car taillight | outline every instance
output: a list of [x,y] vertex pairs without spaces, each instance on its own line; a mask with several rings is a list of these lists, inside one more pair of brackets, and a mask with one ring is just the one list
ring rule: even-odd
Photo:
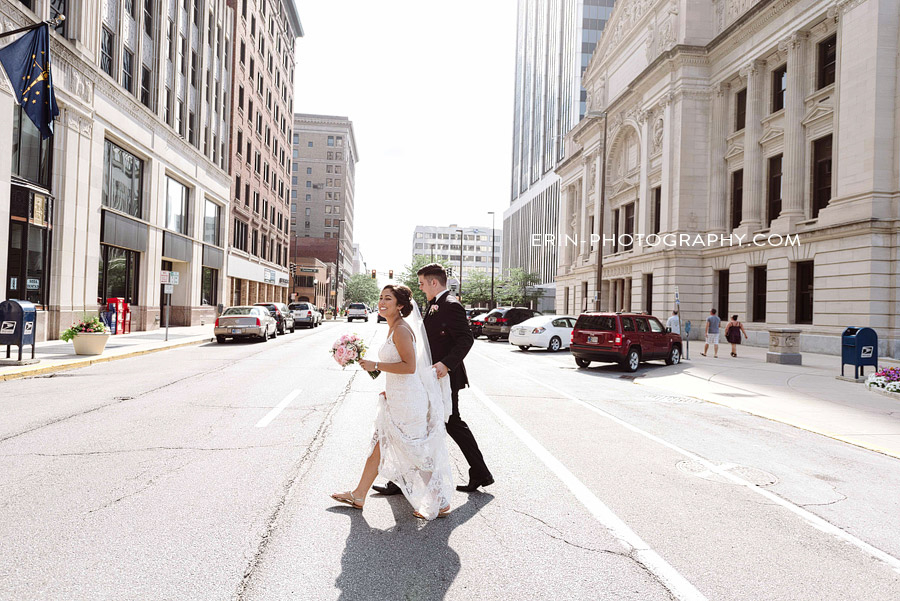
[[312,316],[312,311],[308,311],[307,314],[307,316]]
[[260,318],[257,317],[256,320],[256,324],[257,326],[261,326],[261,322]]
[[544,332],[546,328],[540,327],[537,328],[534,328],[532,331],[533,334],[540,334]]
[[616,335],[614,341],[614,346],[622,346],[622,338],[620,335]]
[[501,323],[501,324],[509,322],[507,318],[497,318],[496,321],[497,323]]
[[219,319],[218,316],[215,320],[214,327],[219,327]]

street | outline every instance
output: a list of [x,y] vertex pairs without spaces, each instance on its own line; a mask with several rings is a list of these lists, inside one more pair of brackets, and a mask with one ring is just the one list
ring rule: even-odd
[[[355,487],[364,461],[382,378],[373,381],[354,366],[341,370],[327,351],[342,333],[357,332],[377,351],[388,329],[372,317],[368,323],[329,323],[262,343],[206,343],[44,376],[0,382],[0,541],[0,600],[140,599],[255,600],[296,599],[524,599],[895,600],[900,598],[900,461],[882,454],[643,382],[639,387],[613,364],[578,370],[568,352],[519,351],[507,343],[478,340],[465,361],[472,387],[460,393],[460,412],[478,441],[497,483],[476,494],[455,493],[450,517],[429,523],[415,519],[403,496],[369,495],[363,512],[335,503],[328,494]],[[457,485],[466,481],[466,462],[451,440]],[[637,374],[668,369],[661,361],[643,365]]]

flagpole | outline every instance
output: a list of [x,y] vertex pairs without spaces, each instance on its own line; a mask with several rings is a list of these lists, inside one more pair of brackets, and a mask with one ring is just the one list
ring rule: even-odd
[[0,34],[0,39],[35,29],[44,25],[48,25],[54,28],[58,26],[61,22],[65,20],[65,16],[61,14],[57,16],[57,17],[50,21],[45,21],[24,27]]

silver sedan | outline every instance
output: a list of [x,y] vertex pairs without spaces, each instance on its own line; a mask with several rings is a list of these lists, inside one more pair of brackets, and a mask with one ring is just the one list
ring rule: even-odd
[[275,319],[265,307],[253,306],[235,306],[227,309],[215,321],[214,333],[218,343],[224,343],[227,338],[252,338],[262,341],[267,341],[270,337],[275,338],[277,334],[277,323]]

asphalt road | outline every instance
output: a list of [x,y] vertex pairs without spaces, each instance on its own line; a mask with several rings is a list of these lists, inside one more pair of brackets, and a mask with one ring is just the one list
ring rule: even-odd
[[[461,413],[477,437],[497,482],[483,493],[455,495],[451,517],[429,523],[417,521],[403,498],[370,496],[363,513],[334,503],[327,494],[353,487],[359,476],[381,385],[353,367],[342,371],[326,352],[341,332],[359,332],[379,347],[387,329],[373,320],[366,324],[331,323],[262,343],[204,344],[0,385],[0,600],[197,599],[524,599],[897,600],[900,596],[900,461],[801,430],[693,399],[688,392],[637,386],[611,365],[578,370],[567,352],[519,351],[505,343],[479,340],[465,362],[474,386],[461,394]],[[463,483],[466,464],[451,442],[457,477]],[[666,370],[661,361],[640,370]]]

